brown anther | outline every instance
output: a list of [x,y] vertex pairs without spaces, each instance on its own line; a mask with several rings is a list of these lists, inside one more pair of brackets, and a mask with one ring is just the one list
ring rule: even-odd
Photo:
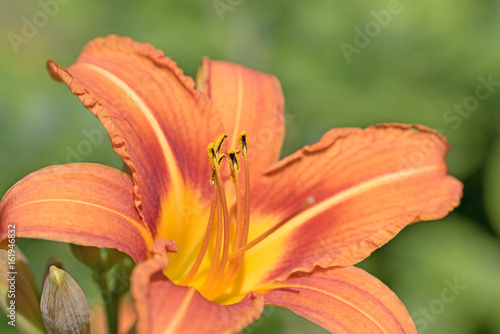
[[222,147],[223,142],[227,136],[226,134],[223,134],[216,140],[215,145],[216,149],[215,154],[218,159],[218,155],[219,156],[221,149],[221,145]]
[[238,137],[238,141],[242,155],[245,156],[247,155],[247,140],[246,131],[245,133],[244,131],[240,133]]
[[240,169],[238,155],[240,151],[235,149],[231,149],[227,152],[231,175],[231,181],[235,183],[235,176],[239,173]]
[[215,169],[216,165],[215,167],[216,160],[217,161],[214,148],[215,147],[214,143],[210,143],[207,148],[207,152],[209,160],[209,162],[213,169]]

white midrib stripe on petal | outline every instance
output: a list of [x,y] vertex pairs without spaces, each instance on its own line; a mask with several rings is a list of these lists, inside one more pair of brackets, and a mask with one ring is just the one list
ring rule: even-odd
[[[168,141],[157,119],[152,111],[135,91],[122,80],[114,74],[96,65],[88,63],[78,63],[98,73],[115,84],[118,87],[136,104],[146,118],[154,132],[162,150],[169,172],[172,186],[173,185],[176,203],[182,203],[181,195],[182,183],[182,177],[172,150]],[[180,220],[182,212],[181,206],[177,206],[181,209],[177,213],[178,221]]]
[[246,255],[250,256],[262,249],[261,247],[281,237],[285,232],[285,234],[296,228],[300,225],[316,216],[317,216],[329,209],[333,206],[357,195],[368,191],[382,185],[394,182],[400,182],[405,179],[417,174],[428,172],[440,169],[445,169],[447,165],[443,164],[405,170],[383,175],[350,187],[342,191],[324,199],[310,208],[303,211],[291,219],[283,226],[253,248],[248,251]]

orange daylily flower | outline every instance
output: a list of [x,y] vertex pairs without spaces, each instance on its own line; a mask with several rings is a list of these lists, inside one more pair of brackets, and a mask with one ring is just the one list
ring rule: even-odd
[[139,44],[128,38],[110,36],[92,41],[84,49],[75,63],[66,69],[51,61],[46,64],[53,78],[64,83],[101,122],[109,134],[114,149],[131,170],[132,177],[122,171],[96,164],[80,163],[49,167],[30,174],[11,188],[0,203],[1,239],[5,239],[6,224],[15,223],[17,236],[55,240],[84,245],[115,248],[128,254],[138,263],[132,275],[131,289],[138,315],[137,331],[141,333],[213,333],[238,331],[259,317],[265,304],[289,308],[331,331],[341,333],[417,333],[411,317],[395,294],[376,278],[353,266],[392,238],[405,226],[418,221],[442,218],[458,205],[462,194],[462,183],[448,175],[444,158],[449,148],[448,141],[437,132],[420,125],[384,124],[365,128],[332,129],[316,144],[308,146],[278,162],[284,135],[284,104],[280,85],[274,77],[234,64],[204,58],[196,82],[183,74],[173,61],[148,44]]

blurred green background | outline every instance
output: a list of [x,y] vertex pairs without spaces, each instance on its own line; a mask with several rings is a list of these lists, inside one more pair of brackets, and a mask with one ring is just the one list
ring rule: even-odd
[[[98,122],[63,85],[52,81],[45,70],[45,60],[52,59],[65,66],[71,65],[88,40],[112,33],[129,36],[138,41],[151,43],[176,61],[192,77],[203,55],[246,65],[276,75],[283,85],[288,118],[284,155],[318,140],[331,127],[362,126],[383,122],[420,123],[440,130],[452,142],[448,160],[450,173],[465,182],[465,194],[461,206],[442,221],[423,222],[410,226],[360,265],[379,278],[398,294],[414,319],[420,333],[487,334],[500,333],[500,64],[500,0],[345,1],[320,0],[314,1],[257,0],[143,1],[54,0],[59,6],[35,32],[18,45],[13,45],[8,37],[11,32],[22,37],[25,20],[31,21],[50,1],[0,0],[0,196],[26,174],[48,165],[76,160],[68,155],[86,138],[84,132],[101,128]],[[41,285],[42,271],[49,256],[56,255],[84,289],[89,300],[95,300],[97,293],[89,271],[75,262],[66,245],[43,241],[21,240],[18,244],[29,258]],[[242,333],[324,333],[322,329],[286,310],[268,307],[260,320]],[[78,156],[80,160],[121,167],[121,162],[107,141]],[[441,292],[451,284],[460,284],[453,301],[445,304]],[[5,317],[0,323],[0,333],[13,333]],[[478,100],[476,88],[488,81],[492,82],[480,92],[490,94]]]

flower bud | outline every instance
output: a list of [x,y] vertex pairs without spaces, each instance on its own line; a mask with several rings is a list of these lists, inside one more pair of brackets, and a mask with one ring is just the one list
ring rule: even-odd
[[45,280],[41,300],[41,310],[42,316],[46,329],[49,334],[58,334],[73,333],[77,334],[90,333],[89,308],[82,290],[69,274],[55,266],[51,266],[49,274]]
[[100,254],[100,250],[98,247],[86,246],[82,246],[74,244],[69,244],[70,249],[73,255],[82,263],[90,268],[95,268],[100,266],[101,259]]
[[43,272],[43,276],[41,277],[45,278],[49,275],[50,271],[50,269],[52,266],[56,266],[57,268],[65,270],[64,269],[64,267],[62,263],[55,258],[51,256],[47,261]]
[[44,327],[40,311],[38,294],[36,286],[35,279],[30,266],[28,260],[17,246],[13,246],[6,250],[0,248],[0,296],[5,297],[0,299],[0,305],[2,310],[6,313],[7,317],[6,321],[11,325],[16,327],[20,333],[44,333]]
[[72,244],[70,244],[70,249],[74,256],[81,262],[93,270],[107,270],[117,263],[125,258],[125,254],[115,249],[100,248],[96,247],[88,246],[83,246]]

